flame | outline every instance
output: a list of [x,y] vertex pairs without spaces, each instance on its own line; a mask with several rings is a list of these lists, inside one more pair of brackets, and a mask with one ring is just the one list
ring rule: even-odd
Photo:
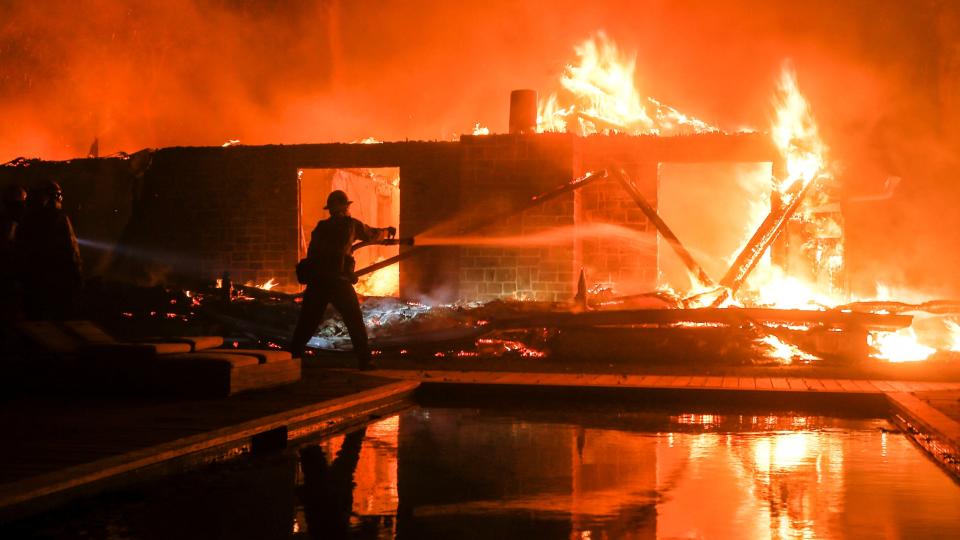
[[[251,281],[245,282],[244,285],[246,287],[253,287],[268,291],[274,288],[279,284],[274,278],[270,278],[270,279],[263,283],[257,284]],[[221,280],[217,279],[217,288],[221,288]]]
[[700,120],[684,114],[654,99],[641,96],[635,84],[636,54],[627,55],[602,31],[574,47],[578,60],[576,64],[567,65],[561,77],[562,95],[552,94],[538,107],[538,132],[565,132],[573,128],[582,135],[606,132],[636,134],[674,134],[688,132],[710,132],[719,130]]
[[[820,137],[817,125],[808,102],[800,91],[795,73],[790,66],[785,66],[781,74],[775,98],[775,118],[770,134],[785,163],[786,177],[776,179],[776,187],[782,196],[799,181],[807,184],[815,179],[826,175],[825,171],[827,147]],[[752,290],[758,304],[785,309],[820,309],[841,303],[843,299],[830,286],[788,274],[785,270],[767,260],[762,263],[748,279],[748,286]],[[843,264],[842,251],[823,254],[818,252],[814,264],[818,275],[832,276],[841,271]],[[818,220],[801,210],[800,217],[806,224],[817,225]],[[754,211],[765,214],[769,210],[757,207]]]
[[[398,269],[395,265],[391,267],[382,268],[376,271],[361,277],[355,288],[358,293],[365,296],[397,296],[399,293],[399,274]],[[383,260],[383,258],[378,258],[377,262]]]
[[840,304],[842,300],[821,292],[816,285],[806,280],[787,275],[779,266],[771,265],[760,271],[751,280],[751,284],[756,290],[756,305],[781,309],[820,310]]
[[960,325],[953,321],[945,321],[948,330],[950,334],[951,344],[949,350],[955,352],[960,352]]
[[269,280],[259,285],[257,285],[258,288],[269,291],[278,285],[278,281],[277,283],[274,278],[270,278]]
[[490,131],[489,128],[482,126],[478,121],[474,127],[472,134],[476,136],[490,135]]
[[893,362],[912,362],[926,360],[935,353],[936,349],[919,343],[917,336],[913,328],[907,328],[894,332],[870,332],[869,343],[877,351],[872,355],[876,358]]
[[779,189],[784,192],[799,180],[808,183],[824,170],[826,147],[820,138],[817,125],[812,115],[809,103],[800,91],[795,73],[788,65],[782,71],[775,102],[776,110],[776,118],[771,133],[775,144],[786,161],[786,178],[780,179]]
[[766,355],[769,358],[778,360],[785,364],[790,364],[796,361],[801,361],[805,362],[819,360],[819,358],[805,352],[794,345],[785,342],[776,336],[769,334],[756,340],[768,348]]

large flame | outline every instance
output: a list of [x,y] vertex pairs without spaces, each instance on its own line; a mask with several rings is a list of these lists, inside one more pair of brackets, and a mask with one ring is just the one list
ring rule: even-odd
[[573,48],[578,58],[576,64],[568,65],[561,77],[562,94],[551,94],[538,108],[538,131],[566,132],[572,131],[585,135],[596,133],[611,132],[634,134],[668,134],[719,131],[707,123],[682,113],[649,97],[643,97],[637,89],[635,73],[636,55],[623,53],[605,33],[601,32]]
[[[781,154],[786,171],[779,171],[785,176],[775,179],[775,186],[782,196],[797,182],[809,183],[819,176],[824,176],[827,147],[820,137],[817,125],[808,102],[800,91],[795,72],[789,66],[785,66],[781,74],[774,103],[775,107],[774,121],[770,131],[774,144]],[[764,261],[749,278],[748,283],[757,304],[786,309],[821,309],[825,306],[840,304],[843,299],[835,296],[835,291],[824,289],[823,285],[789,273],[768,261]],[[842,255],[835,254],[815,260],[818,270],[829,272],[839,271],[843,264]],[[758,208],[757,212],[766,213],[768,209]],[[757,216],[752,222],[757,222],[764,216]]]
[[775,144],[784,158],[786,166],[786,177],[779,180],[779,189],[784,192],[798,180],[808,183],[824,171],[826,147],[820,138],[817,125],[812,115],[809,103],[800,91],[795,72],[788,66],[783,69],[779,83],[776,99],[776,117],[770,132]]

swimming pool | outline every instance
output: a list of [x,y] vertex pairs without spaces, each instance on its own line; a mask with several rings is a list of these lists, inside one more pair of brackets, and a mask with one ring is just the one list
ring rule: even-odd
[[960,487],[886,420],[738,411],[669,413],[605,405],[572,409],[415,406],[346,433],[266,457],[237,460],[111,494],[17,525],[18,537],[53,538],[491,538],[896,538],[960,537]]

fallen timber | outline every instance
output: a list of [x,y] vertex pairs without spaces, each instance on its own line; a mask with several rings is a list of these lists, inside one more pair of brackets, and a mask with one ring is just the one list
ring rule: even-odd
[[697,262],[669,227],[662,219],[652,205],[648,202],[634,185],[623,170],[617,172],[616,176],[619,183],[671,247],[685,265],[692,276],[704,287],[716,287],[715,283]]
[[796,181],[783,196],[786,203],[771,211],[742,250],[726,274],[721,280],[720,285],[728,290],[731,296],[735,294],[759,261],[763,254],[778,237],[789,220],[798,211],[803,200],[814,184],[818,182],[818,178],[808,182]]
[[850,303],[842,306],[838,306],[837,309],[847,309],[855,311],[865,311],[878,312],[882,311],[890,313],[901,313],[917,311],[940,315],[956,315],[960,314],[960,300],[935,300],[916,304],[893,301],[863,301]]
[[760,308],[696,308],[692,309],[649,309],[582,312],[578,313],[556,312],[527,313],[514,316],[499,317],[490,321],[489,327],[498,329],[579,327],[592,326],[713,324],[737,325],[748,324],[781,324],[828,327],[833,328],[859,328],[868,330],[893,331],[911,326],[913,317],[908,315],[865,313],[834,310],[818,311]]

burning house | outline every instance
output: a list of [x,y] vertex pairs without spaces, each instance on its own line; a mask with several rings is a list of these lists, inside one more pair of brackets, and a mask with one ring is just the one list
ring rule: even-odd
[[[355,203],[353,214],[375,227],[398,223],[401,236],[415,238],[415,245],[373,247],[358,251],[359,292],[369,296],[396,296],[407,301],[439,303],[511,300],[566,302],[576,297],[591,309],[623,309],[649,298],[669,298],[665,307],[720,308],[731,305],[786,309],[823,310],[849,302],[844,273],[844,229],[838,187],[812,113],[789,67],[785,68],[776,93],[774,118],[769,129],[728,133],[636,91],[633,61],[602,33],[576,48],[578,60],[563,72],[560,91],[540,100],[532,89],[511,93],[509,134],[492,134],[482,127],[453,141],[382,142],[370,139],[350,143],[246,146],[233,141],[217,147],[178,147],[61,162],[17,159],[0,168],[1,179],[28,184],[38,178],[58,177],[69,194],[68,207],[80,232],[88,272],[118,279],[199,288],[218,280],[292,293],[299,291],[293,268],[304,255],[313,225],[324,216],[323,199],[332,189],[343,189]],[[855,325],[853,342],[865,345],[866,331],[903,328],[900,323]],[[825,330],[853,327],[831,319]]]
[[339,0],[82,0],[56,3],[6,2],[0,27],[0,154],[0,279],[1,430],[11,442],[0,447],[0,538],[322,538],[727,538],[960,537],[960,298],[960,211],[960,105],[960,3],[947,1],[673,2],[656,1],[346,2]]

